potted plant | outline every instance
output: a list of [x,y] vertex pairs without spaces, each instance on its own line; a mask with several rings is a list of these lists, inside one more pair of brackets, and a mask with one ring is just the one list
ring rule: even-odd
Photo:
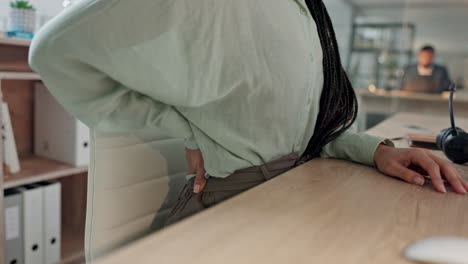
[[27,1],[20,1],[16,0],[11,2],[10,3],[9,24],[8,22],[9,31],[16,32],[26,32],[30,33],[34,32],[36,21],[36,11],[34,7]]

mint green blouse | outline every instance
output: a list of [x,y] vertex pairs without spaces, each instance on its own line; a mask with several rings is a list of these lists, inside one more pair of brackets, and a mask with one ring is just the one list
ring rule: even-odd
[[[174,137],[185,138],[186,146],[193,149],[198,148],[203,152],[207,174],[217,177],[225,177],[238,169],[259,165],[293,152],[303,152],[314,130],[323,83],[322,50],[315,24],[303,0],[170,0],[82,0],[61,13],[41,29],[33,41],[30,52],[30,64],[41,76],[46,86],[68,111],[93,129],[104,132],[132,132],[145,128],[159,129]],[[323,148],[322,157],[345,159],[373,166],[373,154],[383,139],[367,135],[347,132]]]

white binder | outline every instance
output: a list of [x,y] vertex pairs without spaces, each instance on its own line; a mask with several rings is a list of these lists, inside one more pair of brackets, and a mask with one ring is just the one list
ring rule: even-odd
[[8,104],[2,101],[1,103],[2,123],[2,132],[4,140],[4,163],[8,166],[10,173],[16,173],[20,171],[20,166],[13,130],[9,111]]
[[5,196],[4,203],[4,219],[5,241],[5,253],[4,264],[24,264],[23,251],[23,228],[22,221],[23,217],[22,206],[22,194],[17,190],[13,189],[9,189],[4,192]]
[[18,189],[21,190],[23,197],[23,224],[24,232],[23,236],[24,246],[24,264],[42,264],[44,259],[43,240],[43,192],[41,188],[35,185],[29,185]]
[[34,136],[34,150],[36,155],[59,161],[77,166],[85,166],[89,164],[90,153],[89,140],[89,128],[71,115],[59,104],[42,83],[38,82],[35,85],[35,90],[34,119],[35,123]]
[[41,183],[43,194],[43,222],[44,238],[43,242],[44,248],[44,264],[55,264],[60,262],[61,257],[60,253],[61,245],[61,186],[59,182],[52,183],[48,182]]

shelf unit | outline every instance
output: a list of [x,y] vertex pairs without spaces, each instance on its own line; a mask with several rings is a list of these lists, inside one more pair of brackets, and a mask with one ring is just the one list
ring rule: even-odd
[[61,264],[78,263],[84,259],[84,253],[82,250],[82,246],[84,243],[84,239],[81,235],[79,231],[64,230],[62,234],[62,241],[67,241],[67,243],[63,244],[62,249],[62,259]]
[[9,175],[4,178],[3,189],[6,189],[42,181],[53,180],[58,179],[64,177],[80,174],[87,172],[88,168],[86,167],[74,167],[70,165],[56,161],[32,155],[21,159],[20,161],[21,167],[21,171],[15,174]]
[[[3,175],[3,170],[0,170],[0,189],[6,189],[47,180],[59,181],[62,186],[62,257],[61,264],[75,264],[84,263],[84,231],[86,200],[87,176],[88,167],[78,167],[34,155],[33,148],[33,139],[34,119],[33,106],[34,102],[33,93],[33,83],[41,80],[39,75],[28,70],[27,62],[29,47],[31,41],[27,40],[0,37],[0,97],[9,104],[11,118],[21,166],[21,171],[15,174]],[[4,264],[4,234],[3,195],[0,196],[0,264]],[[0,147],[4,143],[0,136]],[[0,149],[0,160],[2,160],[2,154]]]
[[16,38],[8,38],[4,36],[4,32],[0,32],[0,44],[15,46],[25,47],[29,47],[31,43],[31,40]]
[[[390,89],[398,89],[400,76],[403,67],[408,64],[413,56],[413,45],[416,29],[413,24],[390,23],[355,23],[352,30],[351,45],[351,50],[348,60],[347,70],[350,74],[351,80],[356,87],[366,87],[371,84],[379,88]],[[361,69],[364,65],[372,65],[366,69]]]
[[40,77],[37,73],[29,72],[12,72],[0,71],[0,80],[25,80],[36,81],[40,81]]

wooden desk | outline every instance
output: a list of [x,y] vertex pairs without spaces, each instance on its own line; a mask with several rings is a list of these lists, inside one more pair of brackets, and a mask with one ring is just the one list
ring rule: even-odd
[[[344,161],[318,159],[305,164],[264,184],[197,215],[134,243],[102,259],[99,264],[158,263],[316,263],[324,264],[335,263],[358,264],[411,263],[401,257],[402,250],[416,240],[439,235],[459,235],[468,236],[468,197],[452,193],[442,194],[435,192],[431,186],[418,187],[380,174],[375,169]],[[415,131],[402,127],[408,125],[423,126],[434,132],[446,127],[449,120],[411,114],[398,114],[368,133],[394,137]],[[468,166],[457,166],[464,176],[468,179]],[[468,120],[457,120],[460,127],[468,127]],[[404,145],[404,141],[397,144]]]
[[[448,93],[438,94],[413,93],[405,91],[392,91],[376,90],[371,92],[367,89],[358,89],[357,94],[360,101],[360,111],[365,112],[372,113],[391,114],[399,112],[426,113],[434,115],[448,116]],[[456,115],[460,117],[468,117],[468,93],[464,91],[457,91],[454,100],[454,104]]]

